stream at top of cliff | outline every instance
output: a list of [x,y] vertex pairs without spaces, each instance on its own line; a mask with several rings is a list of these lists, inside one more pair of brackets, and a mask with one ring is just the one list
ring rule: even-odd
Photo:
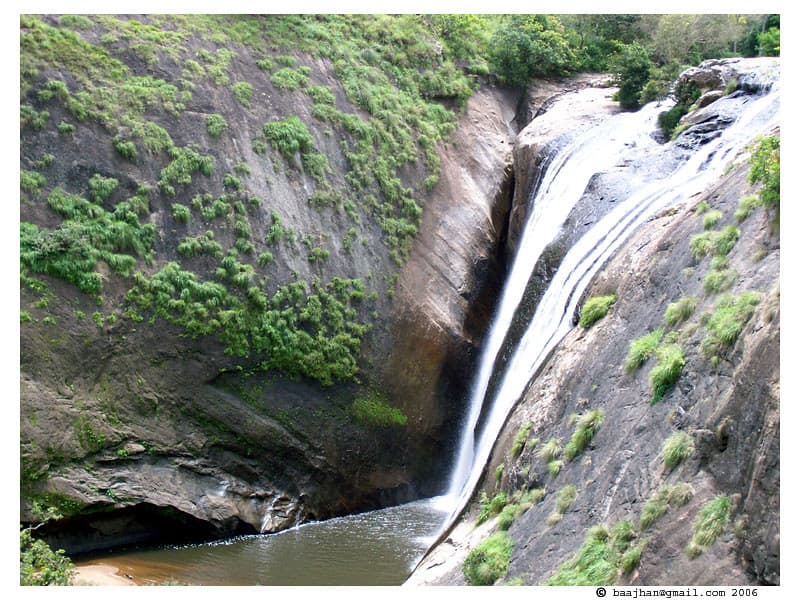
[[100,564],[113,566],[140,585],[157,585],[161,584],[250,586],[255,585],[288,586],[308,586],[399,585],[404,582],[427,549],[436,541],[436,535],[448,515],[448,505],[439,498],[431,498],[399,506],[318,522],[307,523],[276,534],[243,536],[211,543],[116,552],[96,557],[83,557],[75,561],[77,566]]

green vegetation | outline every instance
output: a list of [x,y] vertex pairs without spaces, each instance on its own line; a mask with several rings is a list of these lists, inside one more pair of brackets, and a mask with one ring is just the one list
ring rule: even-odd
[[462,570],[468,585],[491,585],[506,573],[513,548],[513,543],[506,532],[502,531],[490,536],[470,552],[465,560]]
[[295,70],[287,67],[280,69],[271,75],[271,82],[280,90],[289,91],[293,91],[307,85],[311,69],[304,66]]
[[283,120],[275,121],[265,124],[262,131],[266,138],[276,150],[289,160],[298,152],[305,153],[310,151],[313,147],[313,140],[305,124],[297,116],[290,116]]
[[690,485],[686,483],[678,483],[673,485],[662,486],[647,500],[640,516],[639,529],[642,531],[649,529],[659,518],[665,514],[670,507],[677,508],[683,506],[689,502],[693,496],[694,492]]
[[735,270],[729,269],[712,270],[707,273],[703,280],[703,288],[705,293],[709,295],[716,294],[731,288],[736,282],[738,278],[738,274]]
[[214,138],[220,137],[228,127],[227,122],[223,116],[215,113],[207,116],[206,121],[207,132]]
[[246,107],[249,107],[253,92],[253,88],[251,84],[244,81],[234,83],[231,87],[234,96],[238,101],[239,103]]
[[586,300],[581,309],[579,322],[580,326],[587,329],[599,320],[606,316],[612,305],[616,302],[617,298],[615,294],[593,297]]
[[182,223],[188,223],[191,218],[191,213],[190,209],[186,206],[181,204],[172,204],[172,215],[175,221]]
[[730,518],[731,500],[728,496],[720,495],[706,503],[699,512],[693,524],[693,536],[687,548],[687,552],[691,558],[696,557],[713,544],[726,529]]
[[35,195],[46,185],[47,181],[45,177],[40,173],[36,171],[29,171],[21,170],[20,175],[20,190],[29,194]]
[[529,422],[519,428],[513,442],[511,450],[511,455],[513,458],[517,458],[525,447],[528,441],[528,437],[532,428],[533,424]]
[[567,485],[562,488],[559,491],[556,498],[556,504],[555,508],[556,512],[563,515],[573,504],[577,496],[577,488],[573,485]]
[[693,296],[686,296],[681,298],[677,301],[668,305],[664,315],[665,324],[669,327],[673,327],[687,320],[694,312],[699,299]]
[[[640,107],[641,102],[640,97],[642,90],[650,78],[650,71],[652,64],[649,50],[637,42],[627,45],[615,57],[612,67],[614,74],[614,83],[620,87],[616,97],[619,101],[622,108],[633,109]],[[664,124],[660,123],[663,129]]]
[[734,214],[736,220],[739,224],[746,219],[761,203],[761,199],[755,195],[749,195],[743,197],[740,199],[736,210]]
[[662,400],[664,396],[679,378],[685,363],[685,358],[682,348],[676,344],[666,344],[659,347],[656,351],[656,366],[650,371],[649,378],[653,396],[651,402],[654,404]]
[[214,166],[213,157],[201,154],[192,148],[188,147],[173,147],[167,150],[172,160],[161,172],[158,184],[160,190],[168,196],[175,196],[176,192],[174,185],[187,185],[191,183],[193,174],[198,172],[206,176],[211,176]]
[[617,572],[615,557],[609,542],[608,531],[602,527],[596,527],[591,529],[584,543],[573,558],[560,566],[556,573],[546,580],[546,585],[555,586],[598,586],[609,585],[616,580]]
[[780,138],[775,136],[759,138],[751,158],[751,169],[749,175],[749,182],[755,184],[761,182],[762,186],[758,194],[762,204],[771,209],[779,210],[780,200]]
[[558,439],[552,438],[540,448],[537,454],[546,464],[558,458],[561,454],[562,450],[560,441]]
[[479,514],[476,520],[476,525],[480,525],[493,516],[499,514],[508,503],[508,497],[505,492],[501,492],[490,498],[483,491],[479,503]]
[[671,435],[665,442],[661,451],[661,456],[667,469],[671,471],[680,464],[694,452],[694,445],[691,436],[685,432],[679,431]]
[[630,372],[635,370],[642,366],[656,350],[663,336],[663,329],[659,328],[631,342],[625,362],[625,369]]
[[577,421],[576,428],[570,440],[564,447],[564,455],[567,460],[571,461],[577,456],[585,450],[605,419],[605,415],[601,409],[593,409],[579,416]]
[[376,392],[372,392],[367,395],[355,398],[352,403],[351,407],[351,411],[355,419],[363,425],[378,427],[405,427],[409,419],[397,408],[390,406],[382,395]]
[[552,478],[555,478],[559,473],[564,464],[563,460],[555,459],[547,462],[547,468],[548,472]]
[[717,355],[726,348],[734,345],[744,327],[755,312],[755,308],[761,300],[762,294],[758,292],[748,291],[737,296],[730,294],[724,295],[717,304],[706,324],[707,334],[701,343],[701,349],[706,356],[711,357]]
[[714,229],[717,225],[722,217],[721,211],[717,210],[710,210],[704,214],[703,219],[703,230],[709,230]]
[[89,187],[89,196],[96,202],[102,202],[108,199],[117,187],[118,185],[118,180],[108,177],[104,177],[99,174],[95,174],[90,178],[88,183]]
[[31,529],[21,529],[20,534],[20,586],[63,586],[70,585],[76,573],[73,563],[65,554],[63,550],[54,551],[43,541],[32,537]]

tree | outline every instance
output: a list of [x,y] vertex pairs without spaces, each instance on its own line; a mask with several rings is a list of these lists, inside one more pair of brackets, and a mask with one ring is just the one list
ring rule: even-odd
[[612,67],[614,74],[614,83],[620,87],[617,97],[622,108],[633,109],[640,107],[640,93],[650,77],[650,70],[653,64],[648,50],[637,42],[624,46],[614,60]]
[[576,62],[574,54],[568,43],[565,29],[557,17],[546,15],[513,15],[499,27],[489,41],[489,59],[493,69],[506,83],[523,86],[533,77],[565,74],[574,69]]
[[27,528],[20,531],[20,585],[29,586],[70,585],[75,574],[75,568],[70,559],[66,557],[63,550],[53,551],[44,541],[33,538],[31,529]]

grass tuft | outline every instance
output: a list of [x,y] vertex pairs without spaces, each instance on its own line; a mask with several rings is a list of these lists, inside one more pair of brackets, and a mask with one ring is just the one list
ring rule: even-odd
[[665,442],[661,451],[661,455],[665,465],[668,470],[672,470],[680,464],[694,452],[694,444],[690,435],[684,432],[674,432]]
[[685,364],[685,359],[683,351],[679,345],[675,344],[669,344],[659,347],[656,351],[656,356],[657,364],[650,372],[649,376],[652,393],[652,398],[651,403],[654,404],[662,400],[665,395],[678,379]]
[[661,341],[663,334],[663,329],[659,328],[631,342],[625,362],[625,369],[629,372],[636,370],[644,364],[655,351]]
[[701,553],[715,542],[728,526],[730,515],[731,501],[728,496],[720,495],[705,504],[698,514],[693,524],[693,534],[692,539],[687,549],[687,553],[693,558]]
[[582,328],[589,328],[596,322],[606,316],[612,305],[616,302],[617,298],[615,294],[609,294],[611,295],[593,297],[587,300],[583,305],[580,312],[580,318],[579,323]]
[[490,536],[470,552],[464,562],[462,570],[468,585],[491,585],[506,573],[514,544],[506,532],[499,532]]

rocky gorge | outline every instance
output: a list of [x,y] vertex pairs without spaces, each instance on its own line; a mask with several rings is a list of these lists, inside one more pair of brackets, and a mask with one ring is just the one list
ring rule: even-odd
[[[533,80],[525,91],[482,77],[468,94],[446,84],[394,113],[381,89],[384,65],[375,56],[257,41],[233,27],[227,37],[203,22],[135,17],[85,19],[48,16],[22,18],[23,78],[21,106],[21,519],[52,545],[76,553],[139,544],[191,541],[284,530],[300,524],[445,493],[483,347],[538,187],[560,148],[621,112],[606,74]],[[572,568],[585,548],[601,552],[615,583],[696,583],[779,583],[779,436],[780,240],[773,212],[742,200],[759,192],[750,177],[749,146],[731,158],[724,174],[709,189],[648,219],[594,276],[582,299],[615,296],[607,315],[591,325],[572,329],[529,382],[499,435],[471,503],[411,575],[408,585],[474,583],[468,567],[486,540],[506,531],[507,567],[489,582],[541,585]],[[645,134],[669,153],[642,155],[593,174],[582,198],[536,263],[501,354],[511,354],[569,249],[628,193],[686,160],[737,119],[744,106],[777,84],[778,59],[729,59],[704,63],[678,80],[697,97],[669,142],[656,127]],[[652,402],[646,369],[625,367],[634,341],[658,331],[682,351],[682,373],[663,401]],[[722,497],[726,523],[714,543],[690,545],[699,513]],[[731,346],[710,338],[717,310],[733,307],[747,313]],[[668,440],[679,440],[685,453],[676,464],[664,462]],[[432,41],[426,60],[448,69]],[[589,439],[567,451],[578,429]],[[620,561],[639,552],[635,566]]]

